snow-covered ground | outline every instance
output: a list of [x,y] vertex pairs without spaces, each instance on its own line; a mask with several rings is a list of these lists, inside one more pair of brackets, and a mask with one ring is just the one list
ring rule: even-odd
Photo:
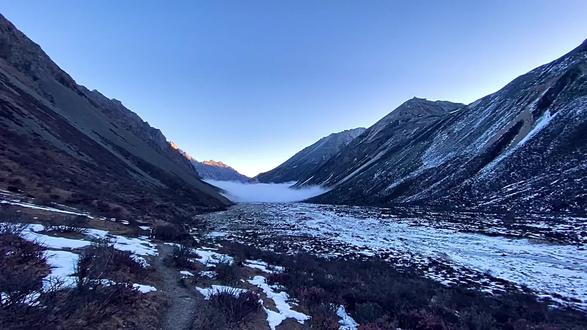
[[233,295],[237,297],[242,293],[247,291],[249,290],[244,289],[221,285],[212,285],[211,287],[207,288],[196,287],[196,290],[201,293],[204,297],[206,299],[210,299],[213,295],[223,293],[227,293]]
[[280,266],[273,266],[263,261],[259,260],[247,260],[242,264],[247,267],[256,269],[269,274],[274,273],[280,273],[284,271],[284,268]]
[[[38,224],[27,224],[20,235],[27,240],[33,241],[42,244],[46,249],[47,262],[51,267],[51,273],[46,277],[44,285],[48,287],[56,280],[61,281],[63,286],[70,287],[76,284],[76,279],[74,275],[77,262],[79,258],[79,254],[69,250],[79,249],[86,247],[92,244],[92,239],[108,239],[114,248],[123,251],[127,251],[131,253],[131,257],[145,266],[149,265],[144,257],[157,255],[157,247],[145,237],[133,238],[117,235],[112,235],[106,231],[94,229],[85,229],[84,238],[78,239],[54,236],[43,233],[45,226]],[[145,293],[157,290],[154,287],[142,284],[135,283],[134,286],[140,291]]]
[[340,325],[339,330],[356,330],[359,326],[357,322],[347,313],[345,307],[341,305],[340,305],[337,310],[337,315],[340,318],[339,323]]
[[267,315],[267,321],[271,329],[275,330],[277,326],[281,324],[286,318],[292,318],[301,324],[302,324],[311,317],[300,312],[293,310],[289,301],[289,297],[287,293],[283,291],[277,291],[276,286],[271,286],[266,282],[266,278],[262,276],[254,276],[253,279],[249,280],[249,283],[260,288],[267,297],[267,298],[272,299],[276,307],[277,311],[268,308],[264,306],[263,307]]
[[[36,205],[31,203],[23,202],[15,199],[13,200],[5,199],[7,200],[0,200],[0,204],[4,204],[22,207],[25,208],[33,209],[50,212],[65,214],[71,215],[82,216],[92,219],[93,217],[85,213],[78,212],[65,210],[52,207]],[[6,194],[1,197],[6,197]]]
[[[499,292],[507,289],[502,281],[495,282],[494,278],[502,279],[516,287],[526,286],[540,295],[587,310],[587,253],[583,244],[554,244],[543,240],[511,237],[504,235],[489,235],[465,231],[452,226],[431,225],[426,221],[412,218],[374,217],[370,209],[337,207],[303,204],[244,204],[235,206],[227,211],[203,216],[217,231],[226,233],[225,238],[243,242],[254,240],[260,247],[293,253],[304,251],[328,257],[356,255],[391,257],[390,261],[396,265],[416,265],[429,277],[447,285],[461,283],[468,278],[477,283],[483,291]],[[447,271],[445,267],[431,267],[440,263],[455,271]]]

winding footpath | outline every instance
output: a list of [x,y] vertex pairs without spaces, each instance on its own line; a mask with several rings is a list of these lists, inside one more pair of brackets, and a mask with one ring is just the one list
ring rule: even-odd
[[158,244],[159,255],[153,261],[153,266],[161,278],[161,291],[163,291],[169,300],[169,306],[163,316],[162,325],[162,329],[167,330],[178,330],[191,329],[192,324],[196,308],[197,301],[195,297],[196,292],[180,285],[180,275],[178,270],[165,265],[164,260],[173,253],[173,247],[165,244]]

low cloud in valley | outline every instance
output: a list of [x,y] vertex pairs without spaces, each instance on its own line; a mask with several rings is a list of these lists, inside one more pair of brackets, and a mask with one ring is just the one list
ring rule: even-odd
[[291,188],[292,183],[284,183],[280,184],[270,183],[244,183],[228,181],[205,180],[207,182],[224,190],[224,195],[231,200],[235,202],[292,202],[301,201],[306,199],[327,192],[324,188],[317,186],[299,189],[295,189]]

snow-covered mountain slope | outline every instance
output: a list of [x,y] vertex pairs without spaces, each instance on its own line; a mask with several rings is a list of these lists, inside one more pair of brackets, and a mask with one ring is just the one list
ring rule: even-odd
[[[445,208],[471,208],[515,212],[560,212],[585,213],[587,186],[587,41],[566,55],[519,77],[497,92],[466,106],[452,105],[440,110],[430,101],[410,100],[372,127],[319,169],[308,176],[306,184],[322,184],[333,188],[329,193],[313,198],[315,202],[386,205],[401,204],[429,205]],[[422,114],[422,108],[436,108],[435,112]],[[402,112],[406,119],[390,120],[394,116],[399,116],[398,111]]]
[[357,128],[331,134],[322,138],[315,143],[305,148],[271,171],[259,174],[254,178],[260,182],[269,183],[281,183],[297,181],[305,175],[314,171],[336,154],[358,136],[362,134],[365,130],[364,128]]
[[390,157],[407,144],[413,141],[424,140],[422,137],[430,133],[452,111],[465,105],[439,101],[435,102],[417,98],[413,98],[404,103],[372,126],[361,135],[352,141],[336,155],[330,159],[316,171],[308,173],[306,177],[299,179],[302,184],[333,186],[353,179],[358,175],[374,167],[387,157]]
[[197,211],[221,208],[230,203],[213,187],[200,180],[189,161],[169,144],[163,134],[126,108],[118,101],[79,85],[53,62],[41,48],[0,15],[0,188],[23,192],[31,196],[106,212],[132,213],[167,218],[190,215]]
[[223,162],[210,160],[200,162],[196,160],[191,160],[194,167],[200,176],[205,180],[231,181],[244,182],[248,182],[250,178],[240,173],[236,170],[228,165],[224,164]]

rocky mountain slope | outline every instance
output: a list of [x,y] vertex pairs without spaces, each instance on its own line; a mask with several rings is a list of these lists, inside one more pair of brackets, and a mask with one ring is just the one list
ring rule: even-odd
[[211,186],[200,180],[189,161],[169,144],[163,134],[126,108],[118,101],[79,85],[47,56],[40,47],[29,39],[6,19],[0,15],[0,189],[16,191],[49,202],[63,203],[126,217],[130,215],[169,219],[189,216],[195,212],[222,208],[230,203]]
[[366,130],[363,128],[357,128],[331,134],[322,138],[315,143],[305,148],[274,169],[258,175],[254,178],[260,182],[269,183],[280,183],[298,181],[299,179],[316,170],[326,162],[354,139]]
[[554,212],[585,214],[587,185],[587,41],[568,54],[519,77],[497,92],[466,106],[444,102],[433,102],[417,99],[408,101],[369,129],[321,167],[300,180],[307,185],[319,184],[334,188],[327,193],[311,199],[315,202],[381,205],[412,205],[526,213],[531,212],[541,213]]
[[247,182],[251,179],[250,178],[240,173],[233,168],[223,163],[224,162],[209,160],[200,162],[193,159],[191,162],[198,173],[203,179],[208,180],[228,181]]

